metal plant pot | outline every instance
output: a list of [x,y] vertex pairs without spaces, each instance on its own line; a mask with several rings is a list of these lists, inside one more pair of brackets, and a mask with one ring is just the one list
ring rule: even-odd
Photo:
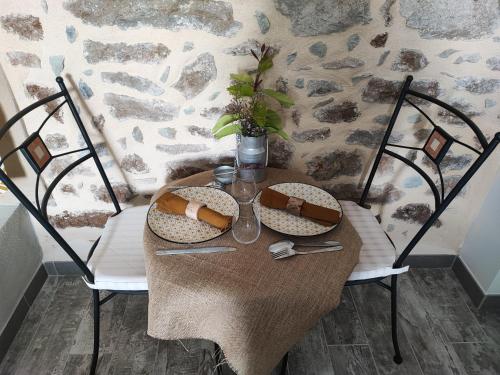
[[266,134],[258,137],[251,137],[239,135],[237,137],[237,150],[236,157],[237,165],[241,172],[242,177],[247,180],[253,180],[258,183],[264,181],[266,177],[266,169],[268,161],[268,139]]

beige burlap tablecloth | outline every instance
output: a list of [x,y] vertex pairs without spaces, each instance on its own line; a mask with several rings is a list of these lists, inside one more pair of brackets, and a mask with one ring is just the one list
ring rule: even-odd
[[[149,289],[148,334],[153,337],[166,340],[196,338],[206,339],[217,343],[222,349],[230,367],[239,375],[269,375],[289,349],[297,342],[317,323],[320,318],[338,305],[344,284],[358,260],[361,241],[348,219],[344,216],[341,223],[331,232],[313,238],[319,240],[336,239],[344,245],[343,251],[304,256],[297,256],[277,261],[273,260],[267,249],[270,244],[285,237],[263,226],[260,238],[254,244],[244,245],[235,242],[230,231],[217,239],[201,244],[201,246],[235,246],[239,250],[231,253],[166,256],[155,256],[157,248],[181,248],[186,247],[159,239],[146,224],[144,237],[146,270]],[[308,176],[286,170],[268,169],[268,177],[258,188],[281,182],[301,182],[315,184]],[[179,185],[200,186],[212,180],[211,172],[204,172],[175,182]]]

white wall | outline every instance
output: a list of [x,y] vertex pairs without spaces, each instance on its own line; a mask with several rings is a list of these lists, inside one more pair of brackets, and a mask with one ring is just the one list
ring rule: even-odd
[[467,234],[462,248],[460,252],[460,257],[469,269],[486,294],[500,294],[500,238],[499,234],[500,222],[500,170],[497,163],[497,171],[494,183],[484,202],[478,215],[472,224]]

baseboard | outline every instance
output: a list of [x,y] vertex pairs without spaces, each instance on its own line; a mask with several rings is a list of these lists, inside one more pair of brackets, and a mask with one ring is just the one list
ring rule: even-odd
[[470,297],[474,305],[478,308],[500,308],[500,295],[486,295],[482,288],[478,283],[468,268],[461,259],[460,257],[457,257],[452,267],[452,269],[460,282]]
[[452,266],[454,262],[457,257],[456,255],[409,255],[405,260],[403,264],[408,265],[413,268],[448,268]]
[[0,362],[2,361],[10,346],[21,326],[33,302],[47,279],[47,273],[43,265],[41,265],[32,279],[20,301],[2,333],[0,335]]

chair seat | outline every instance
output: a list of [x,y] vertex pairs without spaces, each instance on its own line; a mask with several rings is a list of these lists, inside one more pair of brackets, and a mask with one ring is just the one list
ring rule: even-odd
[[408,266],[395,269],[392,266],[396,259],[396,251],[378,222],[369,209],[363,208],[356,203],[351,201],[340,201],[344,214],[348,217],[363,242],[360,252],[359,261],[347,281],[356,281],[388,276],[394,274],[399,274],[408,271]]
[[123,210],[117,215],[108,219],[100,240],[92,256],[87,265],[94,275],[94,284],[86,283],[92,289],[132,291],[148,290],[145,268],[143,239],[144,227],[149,206],[139,206]]

